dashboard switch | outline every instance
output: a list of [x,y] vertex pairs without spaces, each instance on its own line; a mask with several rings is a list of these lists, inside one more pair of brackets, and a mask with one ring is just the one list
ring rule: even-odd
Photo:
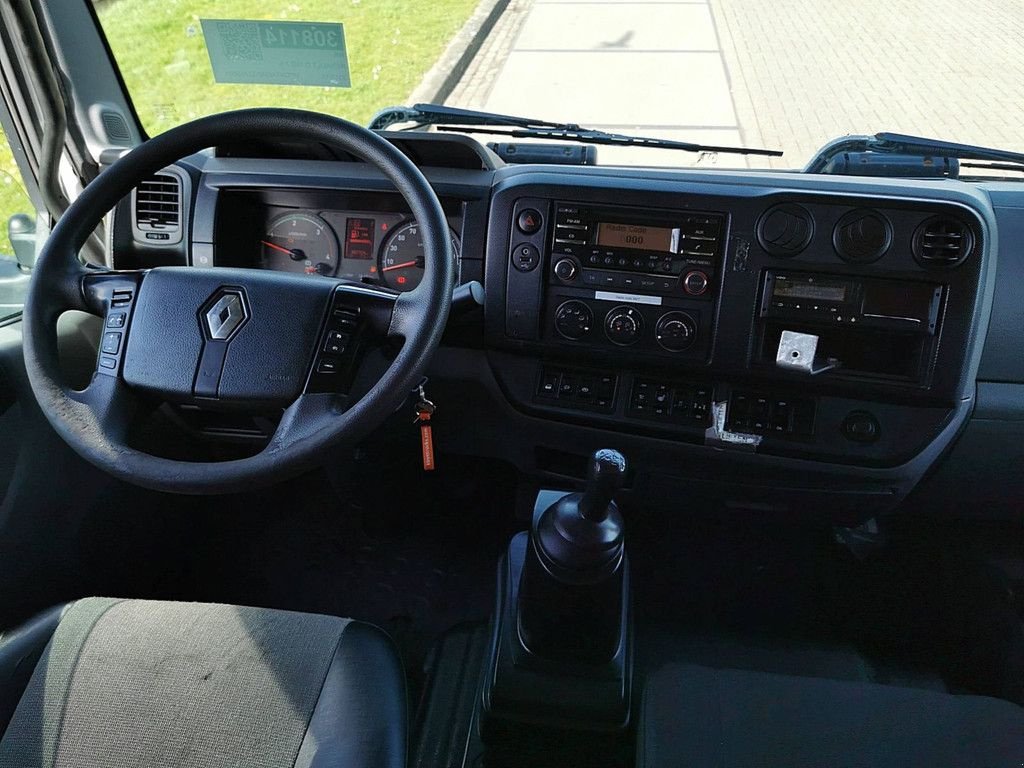
[[532,235],[539,231],[543,223],[542,215],[536,210],[531,208],[526,208],[519,213],[517,219],[517,227],[522,234]]
[[881,431],[880,424],[873,415],[865,411],[855,411],[848,414],[844,420],[841,428],[845,437],[852,441],[865,444],[873,443],[879,439]]

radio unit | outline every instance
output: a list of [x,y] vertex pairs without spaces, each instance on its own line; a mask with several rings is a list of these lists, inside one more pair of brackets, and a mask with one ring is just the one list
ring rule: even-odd
[[942,298],[942,287],[936,284],[896,280],[848,277],[819,274],[768,271],[766,274],[760,314],[765,318],[838,326],[855,326],[927,334],[935,334]]
[[550,231],[551,276],[556,284],[619,290],[638,293],[711,297],[716,267],[720,260],[725,233],[725,216],[715,213],[663,211],[614,207],[592,207],[569,203],[556,203],[554,227]]

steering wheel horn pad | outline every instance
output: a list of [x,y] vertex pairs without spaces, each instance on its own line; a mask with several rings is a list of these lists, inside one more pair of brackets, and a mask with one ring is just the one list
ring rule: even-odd
[[[361,126],[322,114],[284,109],[250,109],[210,116],[175,128],[136,147],[93,180],[58,221],[37,259],[23,316],[24,355],[29,381],[43,413],[63,439],[84,458],[118,478],[153,489],[183,493],[217,493],[249,489],[297,475],[322,461],[329,446],[358,441],[397,409],[419,381],[441,338],[450,308],[455,269],[446,219],[436,195],[417,167],[389,142]],[[105,214],[145,178],[188,155],[222,143],[270,138],[331,145],[352,153],[380,169],[404,198],[421,228],[425,260],[424,278],[414,291],[403,294],[319,276],[311,277],[257,270],[165,266],[145,271],[101,271],[83,265],[76,254]],[[251,457],[222,462],[181,461],[148,454],[127,444],[128,427],[143,401],[183,402],[259,410],[284,408],[280,424],[264,449]],[[399,338],[404,342],[382,376],[354,403],[311,387],[324,331],[339,306],[359,323],[361,337],[380,340]],[[84,310],[108,319],[95,376],[87,389],[75,392],[62,385],[57,354],[56,321],[67,310]]]
[[[174,402],[210,399],[254,405],[286,405],[301,395],[334,287],[331,281],[294,275],[227,269],[191,270],[171,267],[151,269],[139,285],[137,305],[131,319],[123,370],[124,379],[130,386]],[[226,338],[217,338],[211,329],[222,331],[221,318],[232,325]]]

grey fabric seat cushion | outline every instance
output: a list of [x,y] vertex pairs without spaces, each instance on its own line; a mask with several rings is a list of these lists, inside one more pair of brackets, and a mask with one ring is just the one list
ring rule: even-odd
[[[334,750],[336,759],[369,753],[377,763],[399,766],[404,759],[404,685],[392,647],[377,629],[336,617],[234,606],[91,598],[74,603],[63,616],[34,671],[0,743],[0,768],[148,768],[157,766],[291,768],[299,758],[304,765],[339,764],[325,759],[324,748]],[[360,723],[357,734],[345,720],[360,703],[359,696],[369,697],[363,719],[387,712],[394,723]],[[326,723],[315,711],[326,706],[337,719]],[[362,670],[359,655],[372,657]],[[389,699],[383,709],[376,705],[382,697]]]
[[1024,764],[1024,709],[1006,701],[873,684],[684,665],[665,666],[647,678],[638,733],[637,768],[657,768],[661,766],[697,766],[709,768],[825,767],[890,768],[973,766],[997,768]]

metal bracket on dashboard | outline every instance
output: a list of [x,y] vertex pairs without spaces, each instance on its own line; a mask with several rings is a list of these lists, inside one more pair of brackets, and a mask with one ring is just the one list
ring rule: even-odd
[[781,368],[809,375],[818,375],[841,366],[840,362],[834,358],[828,358],[824,364],[816,364],[815,360],[819,338],[817,335],[797,332],[787,330],[782,332],[776,356],[776,365]]
[[712,425],[705,432],[705,444],[715,447],[727,448],[737,450],[756,451],[764,437],[756,434],[734,432],[727,429],[726,425],[728,401],[715,401],[712,406]]

